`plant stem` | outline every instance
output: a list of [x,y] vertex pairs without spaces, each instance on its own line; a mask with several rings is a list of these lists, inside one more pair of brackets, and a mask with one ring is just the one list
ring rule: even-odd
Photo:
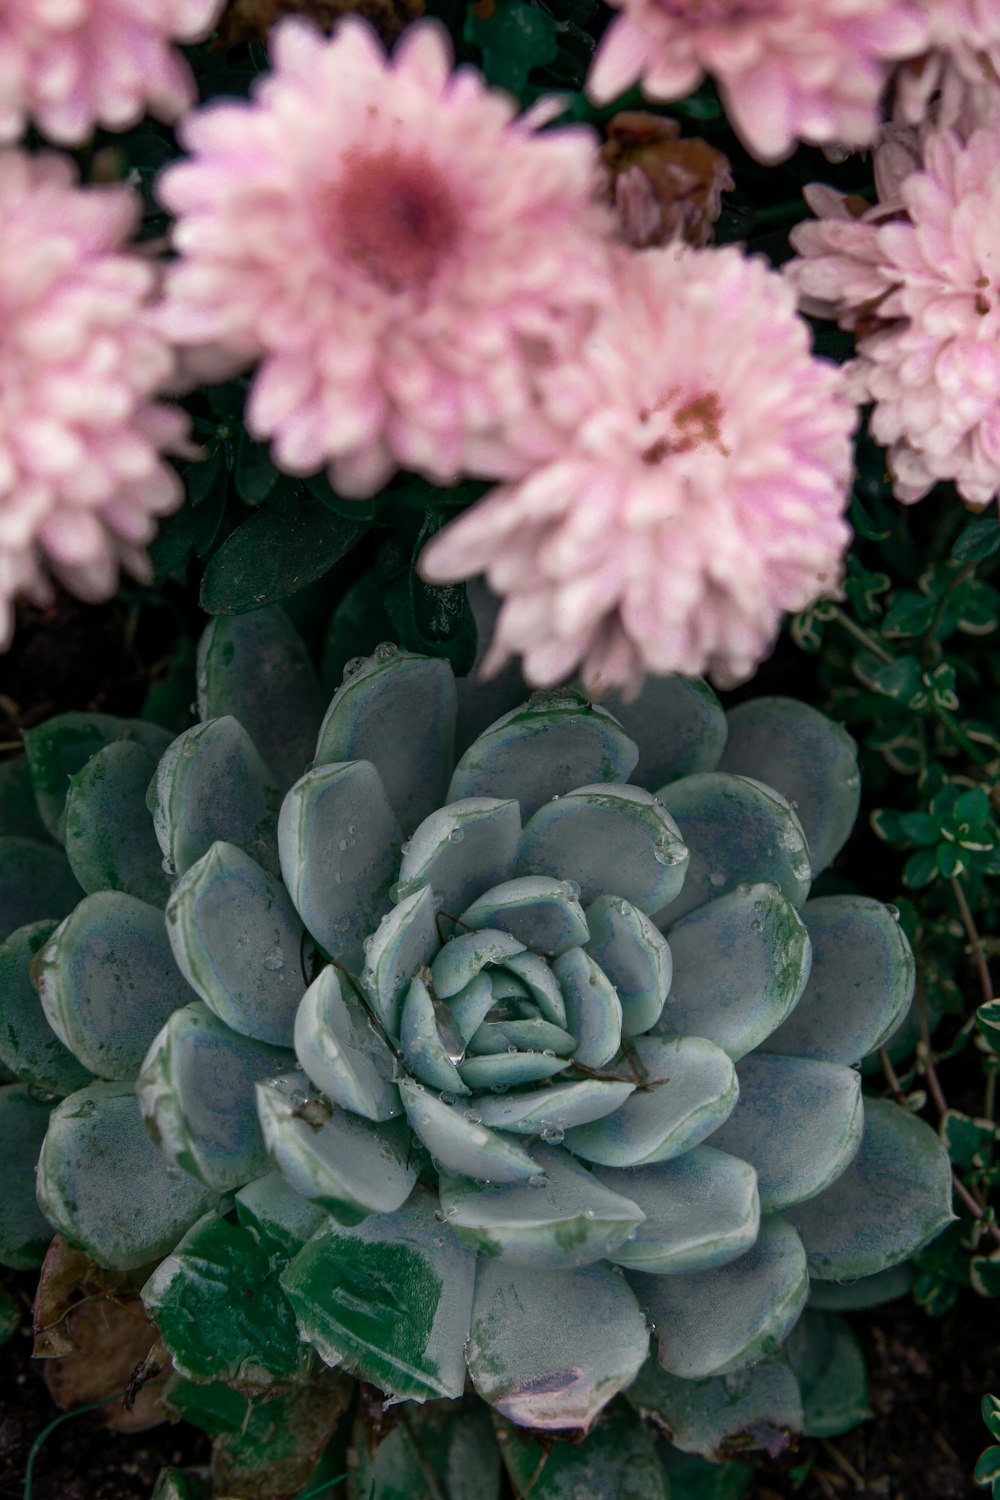
[[976,967],[984,1004],[994,999],[994,988],[982,941],[958,874],[951,877],[951,885]]
[[932,1048],[925,990],[918,970],[915,995],[919,1031],[923,1054],[923,1069],[931,1097],[940,1115],[944,1115],[949,1107],[937,1076]]
[[872,653],[888,664],[893,664],[897,658],[883,647],[879,641],[869,632],[855,622],[839,605],[831,603],[830,607],[833,617],[851,634]]

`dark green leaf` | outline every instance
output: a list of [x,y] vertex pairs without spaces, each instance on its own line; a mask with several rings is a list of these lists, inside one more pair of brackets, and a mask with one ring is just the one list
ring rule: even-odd
[[222,472],[223,462],[220,446],[211,449],[204,461],[188,463],[184,468],[183,475],[188,502],[194,506],[199,505],[211,491],[217,482],[224,484]]
[[906,591],[894,595],[892,603],[883,620],[882,633],[889,638],[903,638],[919,635],[928,629],[932,622],[937,608],[935,601],[922,594]]
[[271,461],[267,444],[255,442],[241,429],[237,444],[234,480],[238,494],[249,505],[255,507],[260,505],[268,498],[278,478],[278,472]]
[[298,517],[291,519],[278,515],[269,508],[258,511],[229,535],[208,564],[202,583],[200,600],[202,607],[212,614],[238,614],[278,601],[323,575],[361,539],[368,527],[333,516],[311,496],[303,500]]
[[558,23],[543,11],[520,0],[477,0],[469,8],[463,33],[465,40],[481,51],[483,72],[489,82],[518,94],[525,90],[531,70],[544,67],[556,58]]
[[951,556],[955,561],[963,564],[983,560],[995,554],[1000,548],[1000,524],[995,510],[991,509],[989,512],[977,518],[962,530],[952,548]]
[[937,878],[938,868],[935,849],[920,850],[912,855],[904,867],[903,876],[904,883],[911,889],[919,889],[929,884]]

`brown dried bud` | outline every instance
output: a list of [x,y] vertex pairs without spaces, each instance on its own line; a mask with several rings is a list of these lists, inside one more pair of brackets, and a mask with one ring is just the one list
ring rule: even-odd
[[263,40],[271,26],[283,16],[291,14],[301,15],[311,19],[327,32],[345,15],[353,13],[369,20],[385,43],[392,43],[408,23],[424,14],[426,0],[229,0],[218,24],[218,48],[226,48],[245,42]]
[[618,212],[621,238],[638,250],[680,239],[696,246],[705,246],[712,238],[712,228],[721,210],[721,194],[734,188],[727,157],[699,138],[682,139],[677,121],[644,111],[623,111],[611,119],[601,157],[607,172],[606,199]]

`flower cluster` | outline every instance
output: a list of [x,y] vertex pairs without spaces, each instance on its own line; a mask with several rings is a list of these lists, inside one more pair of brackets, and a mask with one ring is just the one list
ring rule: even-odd
[[966,140],[955,130],[892,132],[876,154],[879,204],[869,209],[824,187],[807,194],[820,222],[800,226],[791,237],[800,257],[787,268],[809,311],[832,317],[858,334],[857,357],[851,372],[857,400],[875,402],[870,431],[888,450],[895,495],[906,504],[919,500],[939,481],[952,481],[969,506],[984,506],[1000,492],[1000,317],[997,305],[996,243],[1000,228],[1000,131],[987,128],[974,131]]

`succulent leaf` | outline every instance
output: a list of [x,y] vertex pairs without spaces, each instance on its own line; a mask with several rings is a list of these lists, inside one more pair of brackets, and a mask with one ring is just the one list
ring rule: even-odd
[[90,759],[107,745],[120,740],[134,742],[158,755],[163,753],[170,742],[170,733],[159,726],[142,719],[126,719],[104,714],[69,712],[49,719],[24,733],[24,746],[37,808],[47,831],[62,840],[62,822],[71,776],[79,772]]
[[767,1050],[853,1065],[884,1044],[904,1019],[913,994],[915,967],[913,953],[894,911],[878,902],[858,895],[824,897],[805,903],[801,915],[809,935],[812,957],[809,979],[795,1009],[767,1041]]
[[[508,1264],[506,1260],[483,1259],[477,1276],[468,1349],[469,1371],[478,1393],[509,1420],[539,1430],[588,1429],[611,1398],[632,1382],[646,1356],[649,1341],[646,1325],[635,1298],[619,1271],[602,1264],[550,1271]],[[586,1308],[585,1319],[568,1314],[572,1308]]]
[[46,919],[60,919],[72,911],[82,892],[62,850],[46,843],[16,836],[2,836],[0,840],[0,942],[20,927]]
[[842,726],[806,704],[793,699],[761,697],[742,704],[728,714],[728,739],[717,769],[758,780],[780,792],[794,808],[805,832],[814,876],[827,867],[844,845],[857,817],[860,800],[860,780],[855,742]]
[[168,1160],[147,1131],[132,1083],[97,1082],[73,1094],[54,1108],[39,1158],[37,1188],[39,1205],[50,1222],[73,1244],[85,1250],[100,1265],[125,1269],[141,1267],[166,1254],[190,1225],[216,1203],[216,1194]]
[[682,1450],[713,1462],[764,1446],[774,1456],[787,1447],[792,1435],[801,1431],[804,1421],[800,1389],[783,1350],[766,1359],[728,1375],[692,1381],[670,1374],[649,1360],[625,1395],[631,1405]]
[[246,729],[231,715],[197,725],[176,738],[161,758],[147,797],[157,839],[168,869],[181,876],[219,840],[235,844],[273,873],[278,869],[275,827],[280,799],[278,790]]
[[635,745],[615,718],[604,709],[570,693],[540,693],[486,729],[465,752],[454,769],[445,802],[481,796],[518,800],[523,820],[529,819],[543,804],[583,785],[627,781],[639,755]]
[[636,786],[584,786],[541,807],[525,825],[517,860],[522,874],[544,874],[572,881],[579,886],[581,899],[586,906],[605,893],[623,897],[650,915],[671,903],[684,884],[689,856],[673,819],[653,795]]
[[534,954],[549,958],[557,957],[574,947],[585,945],[592,931],[570,883],[543,876],[528,876],[501,883],[476,900],[459,916],[459,925],[463,927],[499,929],[511,935]]
[[16,1269],[31,1269],[41,1265],[52,1237],[52,1227],[40,1208],[36,1196],[36,1166],[51,1114],[51,1100],[38,1098],[26,1084],[15,1084],[0,1088],[0,1137],[5,1145],[4,1191],[0,1196],[0,1264]]
[[340,1224],[355,1225],[371,1214],[393,1214],[408,1198],[416,1180],[409,1134],[403,1121],[379,1123],[352,1114],[313,1095],[304,1073],[289,1073],[257,1085],[257,1106],[268,1153],[297,1193],[320,1206]]
[[455,679],[446,661],[416,656],[388,643],[378,646],[372,656],[346,677],[330,705],[320,728],[315,756],[315,765],[362,760],[371,761],[376,766],[402,831],[408,836],[420,822],[449,798],[445,797],[453,756],[456,709]]
[[761,1209],[765,1214],[783,1210],[825,1191],[844,1171],[859,1149],[864,1123],[860,1075],[850,1067],[803,1058],[761,1053],[745,1057],[737,1066],[740,1095],[733,1112],[712,1137],[712,1145],[750,1163],[757,1172]]
[[718,773],[707,773],[686,777],[661,789],[658,796],[677,824],[691,855],[682,893],[657,913],[659,926],[671,925],[695,908],[745,884],[775,883],[794,908],[801,906],[809,892],[812,876],[805,836],[797,816],[783,796],[760,783],[741,776]]
[[517,802],[485,798],[469,798],[437,810],[421,823],[403,849],[398,895],[408,894],[415,882],[432,886],[440,911],[454,915],[511,874],[522,826]]
[[279,1170],[273,1170],[243,1186],[235,1195],[234,1204],[239,1224],[256,1238],[271,1261],[285,1265],[326,1220],[327,1216],[321,1207],[298,1194]]
[[0,836],[14,836],[47,843],[51,835],[40,817],[35,798],[28,761],[24,754],[0,762]]
[[717,768],[727,739],[727,718],[714,692],[705,681],[675,675],[647,679],[641,694],[628,702],[616,691],[601,701],[618,720],[639,747],[639,761],[632,778],[637,784],[651,790],[683,777]]
[[103,1079],[134,1079],[155,1036],[176,1009],[192,1000],[192,993],[174,962],[163,911],[122,892],[104,891],[85,897],[55,931],[33,962],[32,971],[46,1017],[54,1033],[91,1073]]
[[151,1044],[136,1085],[143,1116],[161,1151],[187,1173],[218,1193],[231,1191],[267,1170],[267,1158],[255,1106],[255,1082],[288,1070],[294,1063],[293,1053],[232,1032],[204,1003],[196,1001],[175,1011]]
[[773,884],[745,885],[692,911],[670,928],[669,945],[673,963],[672,986],[656,1030],[704,1037],[716,1043],[735,1061],[767,1042],[800,1001],[810,971],[811,951],[807,929],[793,907]]
[[146,812],[146,793],[157,769],[158,755],[132,740],[116,740],[99,751],[71,778],[65,806],[64,836],[67,858],[80,885],[88,894],[103,890],[121,891],[154,905],[164,905],[170,888],[156,835]]
[[520,1146],[507,1140],[505,1136],[483,1125],[476,1112],[449,1105],[419,1084],[404,1079],[399,1085],[400,1096],[414,1132],[445,1171],[485,1182],[518,1182],[539,1174],[540,1170],[535,1160]]
[[501,1470],[500,1457],[486,1407],[472,1396],[460,1402],[430,1402],[407,1414],[407,1420],[383,1435],[373,1453],[369,1449],[366,1429],[360,1420],[355,1430],[355,1446],[358,1457],[353,1482],[355,1494],[368,1500],[441,1500],[441,1481],[445,1481],[448,1500],[500,1500]]
[[361,981],[383,1024],[392,1034],[397,1031],[402,1000],[414,971],[430,963],[441,942],[436,924],[433,891],[426,884],[404,898],[382,919],[364,949],[365,963]]
[[671,951],[666,941],[646,915],[630,902],[606,895],[598,898],[587,910],[586,921],[590,939],[584,948],[616,992],[622,1011],[621,1034],[626,1037],[642,1035],[659,1021],[671,984],[673,967]]
[[778,1217],[762,1219],[756,1244],[746,1253],[721,1266],[680,1276],[630,1273],[629,1279],[641,1306],[646,1309],[657,1334],[657,1361],[667,1372],[691,1381],[733,1372],[764,1357],[781,1344],[800,1315],[808,1298],[809,1282],[805,1251],[794,1229]]
[[373,1216],[352,1229],[329,1223],[311,1238],[282,1274],[282,1285],[293,1306],[301,1333],[329,1365],[341,1364],[387,1391],[419,1401],[434,1397],[459,1398],[465,1389],[464,1347],[469,1336],[477,1258],[448,1234],[436,1215],[433,1198],[417,1189],[402,1212]]
[[396,1058],[349,981],[332,965],[327,965],[302,996],[294,1023],[295,1049],[299,1064],[313,1084],[339,1106],[374,1121],[388,1120],[403,1114],[394,1080],[397,1069]]
[[634,1200],[646,1217],[635,1235],[608,1257],[627,1269],[667,1275],[710,1269],[729,1262],[750,1249],[757,1240],[760,1224],[760,1207],[755,1169],[747,1162],[709,1146],[700,1146],[675,1159],[647,1166],[623,1169],[595,1166],[593,1175],[614,1192]]
[[873,1275],[842,1282],[819,1280],[814,1277],[811,1283],[810,1306],[818,1311],[847,1312],[878,1306],[905,1296],[910,1292],[916,1275],[910,1262],[901,1262]]
[[219,841],[178,880],[166,909],[168,935],[176,964],[190,987],[230,1028],[245,1036],[277,1046],[290,1047],[307,964],[312,946],[285,888],[237,846]]
[[798,1229],[808,1254],[810,1274],[820,1280],[841,1280],[871,1276],[911,1256],[952,1221],[950,1163],[944,1146],[932,1128],[892,1101],[870,1099],[865,1101],[865,1126],[860,1148],[849,1166],[825,1193],[788,1211],[787,1218]]
[[276,605],[233,617],[217,617],[209,623],[199,643],[197,663],[199,715],[202,721],[231,716],[242,725],[282,790],[294,783],[311,759],[322,714],[322,701],[319,684],[304,645],[284,611]]
[[56,1035],[49,1024],[30,976],[30,966],[55,929],[56,923],[45,921],[18,928],[0,947],[0,1059],[20,1081],[43,1093],[63,1097],[91,1081],[92,1075]]
[[836,1436],[853,1428],[871,1414],[868,1399],[868,1383],[864,1354],[856,1334],[844,1318],[808,1308],[788,1336],[786,1349],[792,1369],[799,1383],[803,1405],[805,1435],[826,1438]]
[[374,930],[386,909],[400,841],[399,827],[376,768],[368,761],[360,761],[337,765],[325,765],[308,772],[290,789],[283,802],[277,826],[282,875],[291,898],[307,929],[323,949],[353,971],[361,971],[364,935]]
[[652,1433],[626,1405],[617,1402],[585,1438],[570,1442],[543,1443],[504,1421],[497,1420],[497,1436],[504,1461],[516,1494],[529,1495],[535,1500],[581,1500],[584,1495],[610,1500],[669,1500],[674,1493],[659,1457]]

